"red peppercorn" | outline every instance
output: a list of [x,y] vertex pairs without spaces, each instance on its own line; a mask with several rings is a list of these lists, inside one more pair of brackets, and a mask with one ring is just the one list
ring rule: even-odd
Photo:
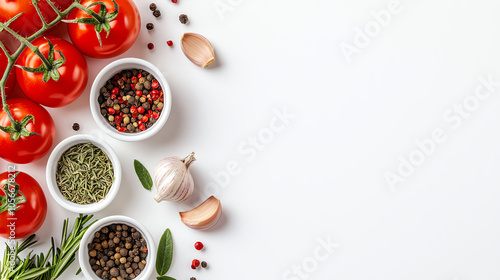
[[152,115],[153,118],[158,119],[159,115],[157,112],[153,112]]
[[130,113],[134,114],[137,113],[137,110],[135,106],[133,104],[130,109]]
[[125,127],[117,126],[117,130],[120,132],[123,132],[127,129]]
[[114,87],[111,92],[111,94],[113,94],[118,95],[119,91],[119,88],[118,87]]
[[122,97],[120,96],[117,97],[119,104],[122,104],[124,102]]
[[194,271],[196,268],[196,267],[192,265],[191,266],[191,267]]
[[152,43],[148,43],[147,47],[148,47],[149,50],[153,50],[154,48],[154,44]]
[[143,131],[146,130],[146,126],[145,128],[144,124],[141,124],[139,127],[139,129]]
[[111,107],[109,107],[108,110],[109,114],[113,114],[111,115],[115,114],[115,109],[114,109]]
[[110,97],[110,98],[114,100],[115,98],[116,100],[116,95],[115,94],[111,94]]
[[138,113],[143,114],[145,111],[146,110],[142,107],[140,107],[137,109]]
[[198,250],[202,250],[204,246],[202,242],[196,242],[194,245],[195,249]]
[[116,124],[120,124],[122,121],[122,117],[118,115],[117,116],[116,115],[114,119],[116,123]]
[[142,78],[143,76],[141,72],[139,72],[137,76],[137,78]]
[[136,95],[140,97],[141,95],[142,97],[142,91],[138,90],[136,90]]
[[138,78],[134,76],[134,77],[131,78],[131,81],[134,85],[134,87],[136,82],[137,84]]
[[173,41],[170,40],[166,42],[168,46],[173,46]]
[[157,80],[153,80],[151,86],[154,90],[155,89],[158,88],[159,84]]
[[200,261],[196,259],[195,258],[192,262],[192,266],[197,267],[200,265]]
[[145,123],[149,121],[147,120],[149,120],[147,115],[146,115],[142,117],[142,122]]
[[175,0],[172,0],[172,3],[177,3],[179,1]]
[[123,118],[124,114],[125,115],[122,111],[121,113],[120,111],[119,116]]

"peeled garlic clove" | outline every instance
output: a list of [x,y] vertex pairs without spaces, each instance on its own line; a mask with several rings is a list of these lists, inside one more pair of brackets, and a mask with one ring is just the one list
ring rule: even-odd
[[184,212],[180,212],[180,216],[183,223],[187,226],[194,229],[205,230],[210,228],[214,226],[220,219],[222,215],[222,209],[220,200],[212,196],[205,201],[197,207],[189,211]]
[[196,65],[200,67],[204,68],[208,66],[215,61],[215,56],[213,48],[211,44],[204,36],[194,33],[184,33],[181,39],[181,46],[182,50],[187,58]]

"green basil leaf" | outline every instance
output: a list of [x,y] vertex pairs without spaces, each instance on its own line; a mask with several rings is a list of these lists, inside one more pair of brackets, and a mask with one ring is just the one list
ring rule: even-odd
[[143,165],[143,164],[138,161],[139,160],[134,160],[134,165],[135,171],[144,188],[148,190],[151,190],[153,183],[152,179],[148,171]]
[[171,233],[169,229],[167,228],[161,238],[159,243],[157,256],[156,263],[156,270],[159,275],[163,275],[167,273],[171,265],[172,260],[173,256],[173,242]]
[[167,276],[158,276],[157,279],[160,280],[175,280],[177,279]]

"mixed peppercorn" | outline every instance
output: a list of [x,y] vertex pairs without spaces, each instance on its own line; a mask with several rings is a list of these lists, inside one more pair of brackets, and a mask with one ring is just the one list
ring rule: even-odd
[[154,76],[146,71],[139,69],[133,69],[129,70],[123,70],[107,81],[106,85],[101,88],[98,100],[101,108],[101,114],[108,120],[109,124],[120,132],[133,133],[144,131],[152,126],[159,119],[164,105],[163,100],[163,92],[161,86]]
[[136,278],[144,269],[146,265],[146,258],[148,254],[147,243],[138,230],[125,224],[113,224],[103,227],[95,233],[92,243],[88,244],[89,257],[89,262],[96,275],[102,279],[109,279],[124,280]]

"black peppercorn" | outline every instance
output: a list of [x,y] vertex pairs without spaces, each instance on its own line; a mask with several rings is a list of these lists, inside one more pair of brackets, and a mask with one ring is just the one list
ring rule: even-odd
[[151,11],[155,11],[157,8],[156,4],[155,3],[151,3],[149,7]]
[[154,28],[154,24],[152,23],[147,23],[146,28],[149,30],[153,30]]
[[206,261],[202,261],[201,266],[204,268],[208,267],[207,266],[207,262]]
[[157,18],[159,18],[161,16],[161,12],[158,10],[154,10],[153,15]]
[[74,129],[72,130],[78,131],[80,129],[80,125],[78,123],[74,123],[72,127]]
[[188,21],[188,16],[184,14],[181,14],[179,17],[179,19],[182,24],[186,24]]
[[196,280],[196,278],[195,277],[191,277],[190,280]]

